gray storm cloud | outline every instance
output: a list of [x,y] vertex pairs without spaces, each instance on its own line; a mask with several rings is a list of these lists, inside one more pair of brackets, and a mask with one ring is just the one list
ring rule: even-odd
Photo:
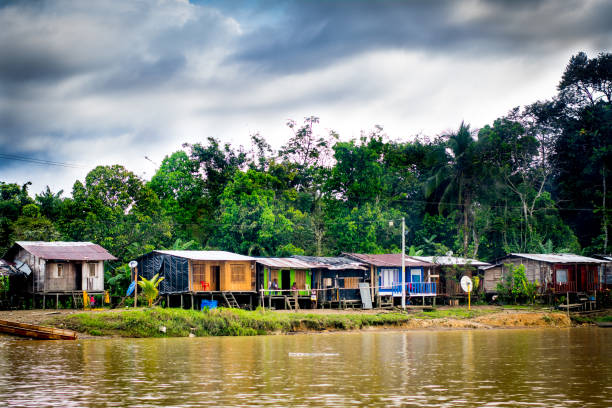
[[143,155],[161,159],[185,142],[194,142],[212,136],[238,144],[247,142],[249,133],[260,131],[278,146],[287,133],[285,119],[319,114],[326,128],[334,128],[349,138],[378,123],[402,138],[421,131],[436,133],[455,126],[461,119],[485,123],[518,104],[549,97],[569,56],[580,50],[605,51],[612,39],[612,3],[605,1],[457,1],[253,2],[119,1],[58,1],[0,2],[0,153],[80,164],[79,170],[0,159],[0,181],[16,182],[34,181],[33,192],[39,192],[46,184],[69,191],[71,183],[97,164],[122,163],[148,178],[153,170]]

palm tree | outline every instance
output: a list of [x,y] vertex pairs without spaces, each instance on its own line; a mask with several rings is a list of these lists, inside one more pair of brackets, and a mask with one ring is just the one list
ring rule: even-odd
[[151,307],[159,292],[158,289],[159,284],[165,277],[159,277],[159,274],[156,274],[149,280],[141,276],[141,281],[138,282],[138,284],[142,290],[142,294],[146,297],[149,307]]
[[477,170],[474,162],[477,157],[476,142],[470,130],[470,126],[462,122],[457,132],[450,134],[447,143],[448,149],[434,173],[425,184],[425,194],[427,198],[437,192],[441,193],[438,206],[440,213],[454,205],[456,205],[461,215],[463,226],[463,252],[467,255],[469,239],[469,232],[472,221],[470,215],[472,203],[477,187]]

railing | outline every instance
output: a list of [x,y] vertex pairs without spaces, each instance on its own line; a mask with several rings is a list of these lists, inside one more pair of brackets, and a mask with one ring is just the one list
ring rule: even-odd
[[599,291],[603,290],[603,286],[601,283],[589,282],[587,284],[587,291]]
[[[406,282],[406,295],[436,295],[436,291],[437,287],[436,282]],[[393,283],[390,288],[394,296],[400,296],[402,291],[402,283]],[[382,290],[389,290],[389,287],[381,287]]]
[[575,292],[576,292],[576,282],[567,282],[563,283],[549,283],[547,287],[548,289],[554,293]]

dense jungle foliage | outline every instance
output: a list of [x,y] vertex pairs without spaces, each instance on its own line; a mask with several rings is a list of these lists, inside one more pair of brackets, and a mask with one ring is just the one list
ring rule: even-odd
[[478,130],[462,122],[454,132],[433,137],[410,137],[395,140],[378,127],[354,140],[342,141],[335,132],[322,134],[316,117],[308,117],[302,122],[289,121],[290,139],[276,152],[261,135],[253,135],[251,148],[234,147],[211,138],[168,155],[148,182],[120,165],[98,166],[74,184],[70,198],[48,189],[32,197],[26,186],[0,181],[0,254],[16,240],[81,240],[99,243],[121,260],[111,267],[109,278],[126,272],[119,265],[155,248],[214,248],[254,255],[281,256],[294,254],[335,255],[344,252],[397,252],[400,244],[400,218],[407,218],[407,243],[425,254],[453,253],[490,260],[509,252],[570,252],[588,254],[610,252],[610,168],[612,161],[612,54],[603,54],[591,59],[582,52],[572,57],[560,81],[556,98],[516,109]]

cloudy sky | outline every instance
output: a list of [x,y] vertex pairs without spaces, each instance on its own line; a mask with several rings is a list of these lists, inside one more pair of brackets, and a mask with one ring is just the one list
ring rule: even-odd
[[[46,185],[69,194],[73,183],[98,164],[121,164],[149,179],[165,155],[211,136],[232,144],[249,146],[249,135],[258,132],[277,148],[290,136],[286,121],[313,115],[320,117],[320,133],[334,130],[347,140],[380,124],[391,139],[409,140],[418,134],[433,136],[457,127],[463,119],[477,128],[505,114],[511,108],[554,96],[556,85],[571,55],[584,50],[591,56],[610,50],[612,43],[612,2],[607,0],[376,1],[197,1],[165,0],[43,1],[0,1],[0,181],[22,183],[32,181],[31,193],[39,193]],[[38,163],[8,158],[35,159]]]

